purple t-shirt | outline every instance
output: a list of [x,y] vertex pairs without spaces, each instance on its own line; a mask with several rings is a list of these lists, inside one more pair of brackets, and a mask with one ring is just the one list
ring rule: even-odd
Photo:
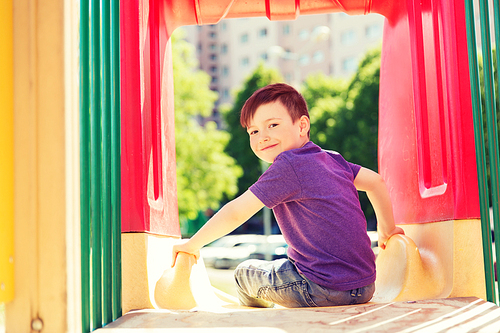
[[375,257],[371,247],[371,243],[366,231],[366,220],[360,206],[358,194],[353,182],[361,167],[348,162],[338,153],[323,150],[312,142],[308,142],[303,147],[283,152],[277,156],[269,168],[250,189],[265,205],[273,210],[279,226],[288,246],[288,257],[293,260],[299,271],[312,281],[324,287],[336,290],[349,290],[363,287],[375,281]]

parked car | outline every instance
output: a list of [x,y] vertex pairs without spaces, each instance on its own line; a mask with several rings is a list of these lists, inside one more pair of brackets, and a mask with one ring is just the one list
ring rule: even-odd
[[240,263],[249,258],[251,253],[255,252],[258,246],[265,242],[267,236],[259,235],[230,235],[221,238],[218,240],[201,249],[201,254],[203,258],[204,262],[207,267],[222,268],[228,269],[232,267],[235,267]]
[[[287,252],[288,246],[281,234],[267,236],[263,235],[247,234],[243,235],[231,235],[223,237],[217,240],[200,250],[205,266],[220,269],[228,269],[233,268],[242,262],[248,259],[273,260],[287,257]],[[378,235],[376,231],[369,231],[368,233],[372,243],[372,247],[376,252],[377,248]]]
[[249,256],[250,259],[273,260],[283,258],[287,258],[287,250],[288,246],[283,237],[280,233],[279,235],[272,235],[268,236],[265,242],[259,245],[255,251]]

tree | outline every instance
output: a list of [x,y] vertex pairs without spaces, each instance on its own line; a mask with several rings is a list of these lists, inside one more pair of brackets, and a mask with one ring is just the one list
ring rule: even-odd
[[310,77],[306,81],[302,92],[308,103],[311,119],[311,140],[326,149],[336,150],[348,160],[377,171],[378,112],[380,65],[380,49],[377,48],[368,52],[360,63],[357,72],[349,82],[327,77],[322,74]]
[[224,152],[231,136],[226,132],[218,130],[216,124],[212,122],[207,123],[203,128],[196,119],[200,116],[205,117],[211,114],[217,94],[209,89],[210,76],[204,72],[197,69],[198,64],[194,54],[193,46],[182,39],[183,31],[178,29],[172,36],[172,50],[174,85],[175,127],[178,202],[181,224],[188,220],[194,220],[200,212],[210,209],[217,210],[224,196],[233,196],[237,191],[237,180],[242,171],[233,159]]
[[226,153],[233,157],[243,169],[244,173],[238,180],[238,195],[246,191],[251,185],[257,181],[262,172],[260,161],[251,150],[248,135],[245,130],[240,126],[240,112],[245,102],[255,91],[272,83],[282,82],[282,78],[277,70],[265,68],[262,64],[259,64],[254,71],[244,82],[242,88],[237,92],[233,106],[222,108],[222,112],[227,126],[228,131],[231,135],[230,141],[226,148]]
[[[492,153],[489,148],[489,138],[491,138],[491,134],[488,130],[487,122],[486,97],[486,91],[484,75],[484,60],[481,54],[478,57],[478,66],[481,110],[480,110],[483,122],[483,132],[485,152],[486,156],[487,184],[491,184],[490,154]],[[500,127],[500,93],[498,85],[499,82],[498,77],[498,68],[496,54],[496,49],[492,49],[492,55],[491,53],[492,63],[493,87],[495,98],[497,129]],[[492,190],[488,191],[490,206],[492,203]]]
[[[311,120],[311,140],[325,149],[335,150],[343,155],[346,160],[377,171],[378,167],[377,153],[378,145],[378,112],[380,65],[380,47],[368,52],[360,63],[357,72],[349,82],[331,78],[321,74],[310,77],[306,80],[302,93],[308,103]],[[368,220],[374,218],[374,213],[369,201],[364,193],[360,193],[361,206]]]

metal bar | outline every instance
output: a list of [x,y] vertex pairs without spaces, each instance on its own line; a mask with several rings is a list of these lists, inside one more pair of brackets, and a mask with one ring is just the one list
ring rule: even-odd
[[493,261],[491,243],[491,235],[489,213],[489,200],[486,164],[486,150],[484,145],[483,122],[481,102],[481,97],[479,89],[479,83],[476,38],[474,22],[475,21],[473,4],[472,0],[465,0],[466,18],[468,49],[471,86],[471,92],[474,126],[477,166],[480,203],[481,220],[482,228],[483,256],[484,262],[487,300],[491,302],[495,302],[495,294],[494,277],[492,273]]
[[122,315],[121,298],[121,137],[120,133],[121,129],[120,124],[121,119],[120,114],[120,64],[119,23],[119,0],[111,0],[111,48],[110,52],[111,62],[111,137],[111,209],[112,239],[112,283],[113,287],[112,292],[112,316],[114,320]]
[[89,134],[90,130],[89,87],[90,83],[89,74],[89,0],[81,0],[80,3],[80,110],[80,208],[81,270],[82,326],[82,332],[90,332],[90,228],[90,159]]
[[101,147],[101,115],[100,110],[101,106],[100,85],[100,0],[91,0],[90,48],[91,60],[90,65],[91,81],[90,79],[91,97],[90,101],[91,119],[90,125],[91,147],[91,206],[92,242],[91,246],[92,250],[92,327],[94,329],[102,327],[102,312],[101,259],[102,255],[101,246]]
[[[499,1],[493,1],[494,20],[495,32],[496,51],[497,89],[496,103],[500,98],[500,85],[498,82],[498,78],[500,63],[500,30],[500,5]],[[497,282],[497,290],[500,291],[500,264],[497,263],[500,259],[500,246],[498,242],[500,234],[500,219],[493,219],[495,234],[497,240],[497,244],[495,248],[497,265],[496,270],[497,276],[499,279]],[[497,107],[499,106],[497,103]]]
[[489,152],[491,190],[493,214],[493,221],[499,221],[500,217],[499,205],[500,193],[500,181],[499,177],[500,161],[498,142],[497,117],[496,112],[496,104],[493,73],[492,54],[490,31],[489,6],[487,0],[479,0],[480,19],[482,44],[485,102],[486,120],[488,132],[487,137]]
[[111,118],[111,83],[110,68],[111,64],[110,53],[110,0],[101,0],[101,101],[101,135],[102,147],[101,180],[102,226],[102,285],[103,297],[102,301],[103,319],[103,324],[109,324],[112,320],[112,274],[111,255],[112,251],[111,234],[111,191],[110,187],[111,171]]

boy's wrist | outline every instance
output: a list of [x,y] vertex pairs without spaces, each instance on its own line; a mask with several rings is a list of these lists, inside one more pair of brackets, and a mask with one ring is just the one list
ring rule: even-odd
[[195,243],[195,242],[192,241],[192,239],[188,239],[183,243],[177,245],[177,249],[179,252],[194,253],[200,250],[200,247],[197,247]]

